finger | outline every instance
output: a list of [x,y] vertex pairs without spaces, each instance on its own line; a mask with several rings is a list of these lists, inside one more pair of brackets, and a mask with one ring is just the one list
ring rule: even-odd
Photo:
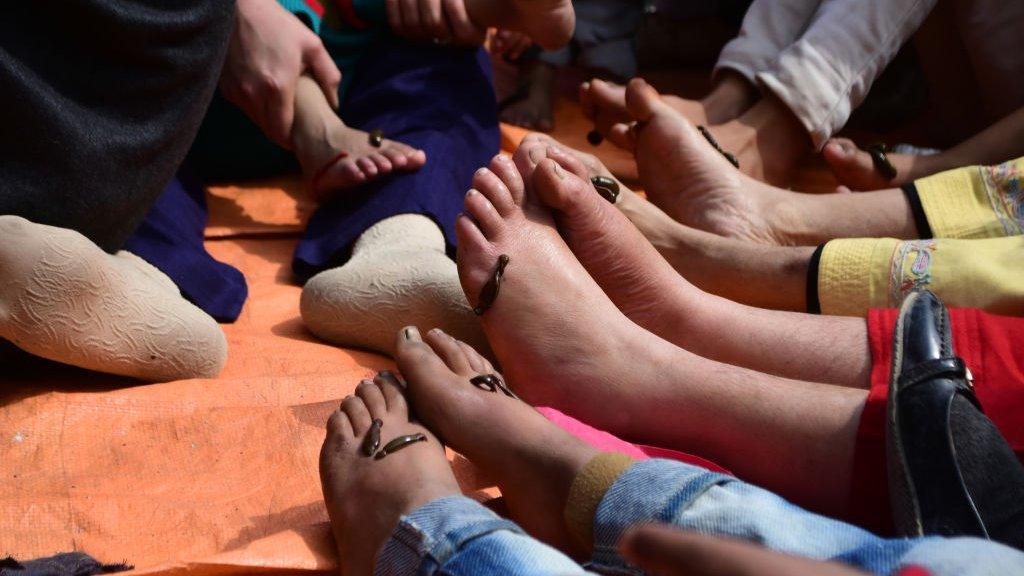
[[397,35],[404,36],[403,21],[401,15],[401,5],[399,0],[385,0],[385,4],[388,24],[392,32]]
[[446,41],[450,39],[452,35],[443,17],[442,12],[441,0],[419,0],[419,15],[421,23],[426,33],[433,38]]
[[442,0],[443,11],[449,27],[451,29],[455,42],[461,45],[477,45],[482,42],[486,34],[486,29],[480,29],[470,19],[466,9],[464,0]]
[[289,143],[291,129],[294,117],[294,82],[285,82],[276,86],[271,86],[268,91],[263,125],[269,138],[285,148],[291,148]]
[[424,35],[420,20],[418,4],[418,0],[399,0],[402,8],[401,12],[402,20],[402,25],[406,33],[407,37],[415,39],[422,39]]
[[338,90],[342,77],[341,72],[322,44],[318,40],[318,45],[306,53],[306,65],[319,85],[332,108],[336,110],[340,107]]

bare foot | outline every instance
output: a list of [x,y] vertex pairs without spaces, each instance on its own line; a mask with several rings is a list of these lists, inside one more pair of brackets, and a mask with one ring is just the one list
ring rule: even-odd
[[[320,473],[324,495],[344,575],[372,575],[377,555],[402,516],[435,499],[460,494],[460,488],[451,470],[442,445],[432,433],[412,420],[402,393],[393,378],[378,378],[374,381],[364,381],[356,388],[356,395],[347,397],[327,421],[327,436],[320,453]],[[429,439],[379,459],[365,455],[362,449],[364,439],[374,419],[381,419],[381,444],[403,435],[422,433]]]
[[366,132],[348,127],[338,117],[326,120],[324,130],[318,135],[309,134],[294,141],[294,150],[302,168],[306,180],[315,199],[323,201],[340,191],[358,186],[396,171],[416,171],[426,163],[426,153],[401,143],[384,138],[378,148],[371,144],[371,135]]
[[501,111],[500,117],[503,122],[527,128],[546,132],[552,130],[554,126],[553,112],[552,107],[554,69],[550,66],[540,62],[535,62],[521,68],[521,78],[527,91],[526,96],[504,106]]
[[[474,176],[474,189],[467,193],[465,204],[466,214],[457,219],[458,265],[462,287],[472,305],[480,304],[485,284],[492,281],[501,255],[509,256],[494,303],[480,318],[495,355],[518,393],[532,404],[556,407],[594,425],[628,436],[647,435],[652,430],[629,415],[651,410],[649,402],[652,395],[669,392],[661,374],[683,352],[633,323],[607,298],[560,237],[549,209],[526,196],[525,183],[510,159],[499,156]],[[591,187],[550,160],[541,160],[531,177],[532,185],[550,185],[565,178],[568,186]],[[631,383],[648,387],[646,394],[632,394]]]
[[[655,207],[633,193],[620,183],[619,201],[613,206],[590,189],[567,186],[539,186],[533,189],[539,200],[555,211],[558,229],[573,253],[619,310],[634,322],[661,337],[677,343],[679,333],[687,330],[678,321],[697,294],[621,211],[623,207],[654,226],[664,225],[669,231],[674,221]],[[531,178],[540,160],[550,159],[585,182],[595,175],[612,177],[595,157],[564,147],[546,135],[532,134],[525,137],[514,156],[517,169],[527,179]],[[652,218],[642,209],[644,204],[670,223],[658,222],[657,217]]]
[[876,169],[869,153],[858,148],[851,140],[844,138],[833,138],[823,147],[822,154],[838,181],[850,189],[860,191],[878,190],[897,187],[933,172],[925,168],[931,157],[907,154],[887,153],[887,158],[897,171],[896,177],[889,180]]
[[785,205],[786,196],[794,193],[774,188],[748,176],[736,169],[682,116],[664,102],[653,88],[642,80],[634,79],[627,90],[627,101],[631,115],[640,126],[629,134],[637,159],[638,171],[649,199],[672,218],[685,225],[723,236],[768,244],[791,244],[781,223],[787,215],[781,212]]
[[291,147],[299,161],[313,197],[320,202],[326,200],[339,191],[357,186],[395,171],[414,171],[422,167],[426,160],[425,152],[395,141],[382,138],[377,147],[371,143],[371,134],[346,126],[329,105],[318,84],[308,76],[301,76],[296,86],[295,115],[291,136]]
[[[758,91],[742,77],[724,70],[720,80],[706,97],[700,100],[691,100],[668,94],[662,95],[663,101],[696,125],[717,125],[733,120],[748,110],[759,98]],[[626,137],[629,125],[633,120],[626,106],[626,86],[595,79],[581,85],[579,98],[584,115],[594,121],[596,130],[608,138],[615,145],[627,148],[631,145]]]
[[[634,121],[626,106],[626,87],[618,84],[598,79],[594,79],[581,85],[579,95],[581,107],[585,116],[594,122],[595,129],[615,145],[622,148],[631,149],[631,142],[628,137],[629,125]],[[677,96],[667,94],[662,96],[664,102],[695,124],[709,124],[706,110],[701,101],[684,99]]]
[[577,473],[598,451],[555,425],[528,405],[497,390],[492,392],[480,389],[470,383],[469,378],[489,373],[502,378],[489,362],[469,346],[438,329],[430,330],[422,340],[416,327],[408,327],[398,335],[396,360],[407,385],[408,394],[418,416],[451,447],[468,458],[497,482],[514,520],[533,536],[565,550],[570,546],[562,515],[571,484]]

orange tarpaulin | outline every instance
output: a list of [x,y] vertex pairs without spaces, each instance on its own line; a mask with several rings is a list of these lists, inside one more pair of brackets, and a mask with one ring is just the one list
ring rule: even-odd
[[[237,323],[223,326],[230,345],[228,364],[219,378],[144,385],[120,378],[87,372],[42,361],[21,359],[4,367],[5,381],[0,390],[0,554],[25,559],[74,550],[84,551],[105,562],[128,561],[140,573],[217,575],[260,572],[331,571],[336,565],[318,478],[318,455],[327,416],[361,379],[393,365],[385,357],[341,348],[316,340],[304,327],[297,308],[301,289],[291,281],[290,258],[300,230],[313,207],[297,181],[285,179],[254,186],[227,186],[210,189],[207,246],[213,256],[242,270],[249,284],[250,296]],[[559,101],[557,137],[569,145],[584,148],[588,127],[573,104]],[[634,170],[625,154],[605,144],[598,149],[615,172],[629,176]],[[456,468],[465,489],[472,490],[488,485],[475,476],[473,468],[462,461]],[[526,132],[504,128],[502,145],[509,150]]]
[[[249,285],[249,298],[237,322],[223,326],[229,343],[229,362],[219,378],[143,385],[127,379],[97,374],[25,357],[7,363],[0,401],[0,555],[26,559],[74,550],[84,551],[105,562],[129,561],[139,573],[216,575],[272,571],[330,571],[337,566],[318,477],[318,455],[327,416],[360,380],[394,364],[380,355],[340,348],[317,340],[304,327],[297,308],[301,289],[291,281],[290,260],[299,232],[313,208],[295,179],[281,179],[253,185],[213,187],[209,194],[210,219],[206,246],[213,256],[242,270]],[[463,460],[455,468],[465,490],[486,486]]]

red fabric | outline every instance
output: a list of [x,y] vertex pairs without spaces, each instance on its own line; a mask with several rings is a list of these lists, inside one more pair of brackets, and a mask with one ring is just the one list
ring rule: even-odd
[[[950,309],[950,316],[954,350],[964,361],[973,375],[976,395],[985,412],[997,427],[1020,459],[1024,462],[1024,352],[1020,349],[1024,340],[1024,318],[998,316],[972,309]],[[868,331],[872,360],[871,389],[861,417],[854,459],[853,509],[857,523],[878,533],[892,533],[892,525],[887,484],[885,442],[886,408],[892,352],[893,334],[898,313],[896,309],[879,309],[868,312]]]
[[558,426],[576,436],[588,444],[603,451],[610,451],[623,453],[639,461],[654,458],[669,459],[704,468],[716,472],[733,475],[730,471],[710,461],[694,455],[674,450],[630,443],[611,434],[588,425],[551,407],[536,407],[537,411]]
[[339,8],[342,18],[351,26],[356,29],[362,30],[370,27],[370,24],[358,16],[353,4],[353,0],[335,0],[335,5]]
[[323,17],[324,13],[324,9],[321,3],[317,0],[304,0],[305,4],[319,17]]
[[919,566],[908,566],[899,570],[896,574],[896,576],[931,576],[931,573],[925,569]]

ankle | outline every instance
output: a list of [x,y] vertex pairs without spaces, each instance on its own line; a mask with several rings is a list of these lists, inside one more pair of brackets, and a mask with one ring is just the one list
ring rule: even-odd
[[757,89],[742,76],[729,70],[723,70],[720,74],[720,78],[712,90],[701,102],[705,110],[707,121],[711,124],[718,124],[733,120],[745,112],[756,103],[760,95]]

